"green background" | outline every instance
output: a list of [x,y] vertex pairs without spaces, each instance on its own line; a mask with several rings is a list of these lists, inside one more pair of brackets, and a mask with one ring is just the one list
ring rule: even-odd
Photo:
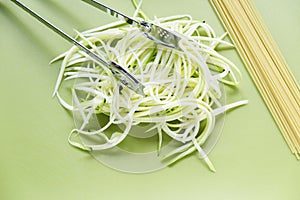
[[[103,166],[87,153],[71,147],[66,140],[69,132],[74,126],[72,116],[58,104],[57,99],[51,97],[59,68],[59,63],[49,65],[50,60],[70,47],[68,43],[49,30],[9,1],[0,2],[0,92],[0,200],[23,199],[180,199],[229,199],[296,200],[300,198],[299,182],[300,178],[300,164],[290,151],[237,54],[234,50],[223,52],[238,65],[245,77],[237,90],[228,90],[227,103],[242,99],[249,99],[249,104],[228,113],[221,137],[213,151],[209,155],[217,170],[214,174],[195,155],[182,160],[173,166],[153,173],[138,175],[122,173]],[[254,0],[257,6],[299,83],[300,9],[300,1],[296,0]],[[70,34],[74,35],[73,29],[81,31],[102,25],[115,19],[100,12],[77,0],[54,0],[42,1],[24,0],[24,2]],[[143,10],[151,17],[156,16],[160,17],[177,14],[191,14],[195,19],[204,20],[215,28],[220,36],[224,31],[208,0],[143,0]],[[103,2],[131,15],[134,10],[129,0],[105,0]]]

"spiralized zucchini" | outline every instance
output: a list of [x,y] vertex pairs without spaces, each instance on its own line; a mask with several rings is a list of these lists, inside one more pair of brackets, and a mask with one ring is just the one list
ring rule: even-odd
[[[181,51],[154,44],[151,40],[146,39],[139,29],[119,21],[100,27],[80,33],[78,31],[78,40],[104,59],[115,61],[135,76],[141,82],[145,85],[145,98],[122,86],[110,71],[92,62],[89,57],[75,46],[55,59],[63,59],[61,69],[54,92],[63,106],[70,110],[75,110],[80,113],[80,117],[83,122],[80,128],[74,129],[71,133],[69,140],[72,145],[87,150],[100,150],[114,147],[123,141],[129,133],[132,127],[144,123],[151,123],[155,125],[151,129],[157,129],[158,139],[158,151],[160,151],[164,134],[182,143],[181,147],[169,153],[165,158],[176,155],[170,164],[197,150],[201,158],[205,160],[211,170],[215,171],[214,167],[201,147],[213,131],[215,122],[216,116],[231,108],[246,104],[246,100],[224,105],[219,101],[223,93],[220,88],[220,84],[236,86],[241,81],[241,74],[238,68],[229,60],[216,51],[216,47],[220,45],[232,47],[230,43],[224,40],[226,33],[218,37],[212,28],[207,23],[195,20],[189,15],[182,15],[163,18],[157,18],[153,22],[163,27],[179,33],[185,36],[180,42]],[[73,90],[73,105],[62,98],[58,91],[61,83],[70,80],[77,80]],[[97,130],[87,130],[86,126],[94,113],[100,113],[109,117],[108,122]],[[74,134],[97,135],[102,139],[100,144],[83,144],[72,140]],[[105,131],[112,126],[122,124],[125,128],[121,131],[117,131],[112,134]]]

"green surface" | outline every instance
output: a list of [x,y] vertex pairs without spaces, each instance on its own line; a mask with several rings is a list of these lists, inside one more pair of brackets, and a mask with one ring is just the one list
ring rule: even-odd
[[[87,153],[73,148],[67,142],[68,133],[74,127],[72,116],[59,105],[56,99],[51,98],[54,85],[59,68],[59,63],[48,65],[51,59],[68,48],[69,44],[36,21],[9,1],[0,1],[0,72],[1,80],[0,89],[1,93],[0,108],[0,200],[51,199],[211,199],[225,199],[298,200],[300,193],[298,184],[300,177],[300,164],[291,153],[235,51],[225,52],[239,67],[245,77],[237,91],[228,90],[228,103],[240,99],[249,99],[250,104],[228,113],[222,135],[215,149],[209,155],[217,170],[217,174],[210,172],[205,165],[194,156],[185,159],[171,167],[154,173],[138,175],[126,174],[112,170],[100,164]],[[294,0],[279,1],[255,0],[257,5],[299,83],[299,61],[300,31],[300,1]],[[24,0],[24,2],[50,19],[69,33],[73,35],[73,28],[81,31],[107,23],[114,19],[76,0],[54,0],[42,1]],[[170,1],[144,0],[143,9],[150,16],[163,16],[188,13],[200,20],[204,19],[216,29],[220,35],[224,30],[207,0]],[[130,15],[133,11],[130,1],[105,0],[104,2]]]

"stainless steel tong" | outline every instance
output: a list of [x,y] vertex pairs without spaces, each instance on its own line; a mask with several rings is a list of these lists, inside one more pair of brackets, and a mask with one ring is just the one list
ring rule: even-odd
[[42,23],[62,37],[71,43],[75,45],[80,49],[86,53],[93,61],[101,65],[102,66],[109,68],[117,79],[124,85],[138,94],[145,96],[144,92],[143,91],[144,87],[142,83],[140,83],[137,79],[118,64],[116,62],[109,60],[111,61],[106,61],[104,60],[96,54],[67,34],[42,17],[24,4],[17,0],[10,0],[13,2]]
[[158,25],[149,22],[143,21],[138,21],[133,18],[132,18],[101,3],[94,0],[81,0],[107,13],[111,15],[127,22],[128,24],[135,25],[144,33],[147,38],[158,44],[160,44],[168,47],[173,48],[180,50],[178,43],[182,38],[179,34],[166,29]]

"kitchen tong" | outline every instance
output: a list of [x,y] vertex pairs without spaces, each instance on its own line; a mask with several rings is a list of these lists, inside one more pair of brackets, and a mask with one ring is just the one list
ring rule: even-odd
[[[140,82],[130,73],[117,63],[111,60],[107,61],[103,59],[86,47],[73,38],[57,27],[45,19],[37,13],[18,0],[10,0],[39,21],[45,25],[66,40],[71,43],[75,45],[84,52],[95,62],[101,65],[110,69],[113,74],[122,84],[138,94],[145,96],[143,91],[144,85]],[[143,32],[146,37],[151,40],[157,44],[163,45],[167,47],[176,49],[180,50],[178,43],[181,39],[181,36],[175,32],[172,32],[156,24],[145,21],[139,21],[109,7],[101,3],[94,0],[81,0],[105,12],[122,20],[131,25],[135,25]]]

